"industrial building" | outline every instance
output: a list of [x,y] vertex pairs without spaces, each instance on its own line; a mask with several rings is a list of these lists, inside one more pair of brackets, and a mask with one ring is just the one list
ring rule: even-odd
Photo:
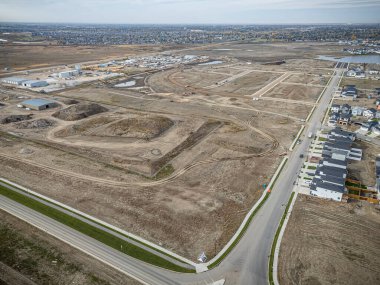
[[48,81],[40,80],[28,80],[24,82],[23,81],[22,86],[31,88],[40,87],[44,87],[50,85],[46,82]]
[[80,70],[76,69],[76,70],[63,71],[58,73],[58,77],[61,78],[68,78],[74,76],[79,75]]
[[8,77],[10,78],[5,78],[1,80],[3,82],[1,83],[16,85],[21,86],[24,82],[28,81],[27,79],[15,77]]
[[35,110],[42,110],[56,107],[58,104],[54,101],[43,99],[37,98],[39,99],[31,99],[24,101],[21,103],[25,108],[29,108]]

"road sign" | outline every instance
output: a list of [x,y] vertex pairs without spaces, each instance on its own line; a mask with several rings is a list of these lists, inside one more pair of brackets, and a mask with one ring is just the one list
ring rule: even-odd
[[207,258],[204,252],[203,252],[198,256],[197,260],[203,263],[206,262]]

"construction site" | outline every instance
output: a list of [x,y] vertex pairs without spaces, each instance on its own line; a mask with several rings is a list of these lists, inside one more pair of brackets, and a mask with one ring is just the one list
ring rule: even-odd
[[[174,52],[167,66],[160,67],[130,61],[116,77],[88,82],[43,93],[1,84],[1,129],[0,146],[1,176],[135,234],[193,260],[203,251],[210,257],[215,256],[236,231],[245,215],[262,194],[283,158],[287,155],[301,127],[305,122],[333,71],[334,63],[314,59],[318,54],[337,53],[339,48],[332,45],[299,44],[224,44],[225,49],[205,48]],[[22,104],[25,99],[47,99],[55,102],[54,107],[41,110],[30,110]],[[93,72],[110,72],[107,67],[92,63]],[[187,58],[187,63],[175,63],[178,58]]]
[[380,272],[379,268],[380,260],[377,250],[380,244],[379,236],[380,222],[379,218],[380,212],[378,206],[373,205],[366,202],[339,203],[305,195],[299,195],[297,199],[284,235],[281,245],[279,261],[279,284],[377,284],[380,280]]

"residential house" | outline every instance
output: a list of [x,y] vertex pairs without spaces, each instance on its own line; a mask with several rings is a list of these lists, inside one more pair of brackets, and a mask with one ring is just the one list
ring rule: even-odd
[[347,162],[346,160],[344,161],[339,160],[330,158],[326,158],[322,161],[322,165],[334,167],[338,168],[347,169]]
[[360,107],[357,106],[353,107],[351,112],[353,116],[362,116],[365,109],[364,107]]
[[365,72],[361,71],[363,72],[356,72],[355,78],[362,79],[366,78]]
[[320,178],[324,176],[331,176],[341,178],[346,178],[347,176],[347,170],[339,168],[326,166],[322,165],[319,165],[315,173],[315,177]]
[[376,126],[377,124],[378,126],[378,122],[374,121],[368,121],[363,123],[362,122],[362,126],[361,124],[360,130],[366,132],[372,131],[372,128]]
[[372,130],[373,134],[377,135],[378,137],[380,134],[380,126],[378,125],[377,125],[373,127]]
[[349,124],[351,120],[351,114],[346,114],[342,113],[339,117],[338,121],[336,122],[340,125],[345,126]]
[[380,110],[380,99],[378,99],[375,101],[376,107],[377,108],[375,109]]
[[331,107],[331,112],[334,113],[339,113],[340,109],[340,105],[338,104],[333,104]]
[[329,140],[337,140],[340,138],[348,140],[354,141],[356,137],[355,133],[350,132],[342,130],[341,128],[337,127],[335,128],[329,132]]
[[335,127],[337,123],[337,122],[340,117],[338,113],[332,113],[330,117],[329,118],[328,122],[328,126],[333,127]]
[[369,108],[371,109],[368,109],[363,112],[363,116],[367,118],[367,119],[371,119],[375,117],[376,111],[374,108]]
[[314,178],[310,186],[310,194],[316,196],[323,198],[330,199],[337,201],[341,201],[342,197],[346,190],[344,185],[339,185],[320,180],[321,179],[316,179]]
[[351,112],[351,106],[347,104],[343,104],[341,107],[341,113],[344,114],[350,114]]
[[355,77],[356,76],[356,72],[353,70],[349,70],[346,72],[346,76],[349,77]]
[[341,97],[349,99],[353,99],[352,100],[358,97],[358,92],[355,86],[356,85],[347,85],[342,89],[341,96]]

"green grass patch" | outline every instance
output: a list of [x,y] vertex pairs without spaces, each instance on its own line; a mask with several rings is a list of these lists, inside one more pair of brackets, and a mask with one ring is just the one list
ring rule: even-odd
[[106,232],[78,219],[46,205],[29,197],[23,195],[0,185],[0,194],[51,218],[74,229],[99,241],[115,249],[140,260],[160,267],[179,272],[196,272],[193,270],[184,268],[164,259],[137,246],[127,242],[117,237],[110,233]]
[[153,178],[153,179],[158,180],[162,179],[169,176],[174,173],[175,170],[172,164],[167,164],[167,165],[160,169],[160,170]]
[[317,167],[315,166],[308,166],[307,169],[315,170]]
[[348,192],[350,194],[356,195],[360,195],[360,191],[356,190],[353,190],[349,189]]
[[284,222],[293,198],[295,194],[295,192],[292,192],[287,204],[285,211],[282,217],[278,227],[272,244],[270,257],[269,264],[269,283],[270,285],[274,284],[273,275],[273,266],[275,249],[280,232]]
[[[74,214],[92,222],[99,225],[103,227],[127,238],[143,245],[152,249],[157,252],[158,252],[178,261],[183,262],[182,260],[173,256],[154,247],[130,236],[116,230],[96,221],[86,217],[86,216],[80,214],[69,209],[61,207],[61,206],[52,202],[41,197],[39,197],[31,193],[27,194],[31,195],[36,198],[59,207]],[[7,185],[11,187],[17,188],[18,190],[26,193],[25,191],[0,179],[0,182]]]
[[303,177],[304,180],[312,180],[312,178],[307,177]]
[[287,162],[288,158],[286,158],[284,162],[276,176],[271,186],[271,188],[272,190],[274,186],[277,181],[278,178],[281,173]]
[[350,186],[364,189],[367,189],[367,186],[365,185],[354,183],[347,181],[345,183],[346,186]]
[[321,137],[320,138],[319,136],[318,141],[327,141],[327,138]]

